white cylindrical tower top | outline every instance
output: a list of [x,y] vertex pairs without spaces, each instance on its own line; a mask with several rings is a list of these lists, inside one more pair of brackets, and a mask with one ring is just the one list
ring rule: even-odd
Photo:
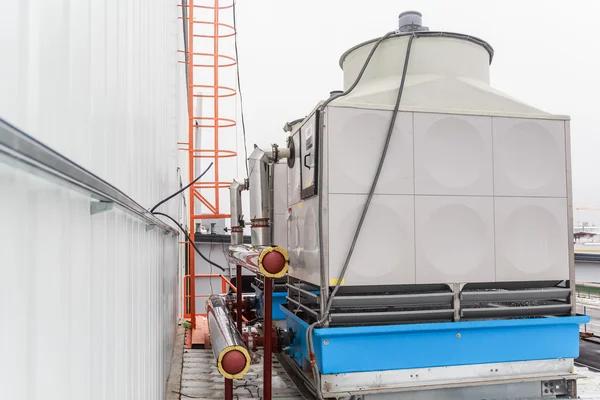
[[[428,28],[422,26],[422,14],[417,11],[405,11],[399,15],[399,27],[395,35],[382,42],[376,51],[361,81],[361,85],[379,82],[401,74],[409,38],[414,35],[419,36],[418,44],[412,47],[410,63],[407,73],[407,79],[417,75],[432,75],[441,77],[466,78],[489,83],[489,67],[493,54],[493,50],[489,44],[484,41],[468,35],[444,32],[430,32]],[[344,72],[344,88],[346,89],[353,83],[362,67],[364,62],[377,40],[371,40],[360,44],[350,49],[343,54],[340,60],[340,65]]]
[[[389,109],[394,106],[402,77],[409,39],[413,37],[400,108],[404,110],[467,114],[540,115],[547,116],[548,114],[508,96],[490,86],[490,66],[494,53],[492,47],[486,42],[470,35],[449,32],[431,31],[422,26],[422,14],[415,11],[408,11],[399,15],[399,28],[393,35],[381,42],[359,82],[351,93],[333,101],[332,105],[351,107],[362,107],[382,109]],[[339,61],[344,74],[344,91],[352,86],[378,38],[357,45],[345,52]]]

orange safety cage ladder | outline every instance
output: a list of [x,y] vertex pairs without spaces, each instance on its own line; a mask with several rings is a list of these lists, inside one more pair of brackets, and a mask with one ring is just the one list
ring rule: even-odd
[[[220,208],[220,190],[228,188],[232,181],[220,181],[219,176],[220,160],[237,156],[236,151],[219,148],[219,135],[236,128],[236,119],[223,116],[223,99],[235,100],[237,93],[235,85],[227,86],[221,83],[220,73],[224,69],[238,66],[235,56],[221,54],[224,39],[236,36],[235,26],[221,21],[223,12],[234,12],[234,0],[222,5],[226,0],[189,0],[182,5],[187,11],[182,18],[187,21],[187,49],[180,51],[186,54],[187,80],[188,132],[188,142],[178,142],[179,150],[187,151],[190,182],[201,172],[194,169],[196,159],[208,159],[213,162],[213,171],[214,179],[195,183],[189,190],[189,224],[190,238],[194,241],[195,225],[197,220],[227,218],[230,214],[224,214]],[[196,317],[203,314],[196,314],[195,299],[199,297],[208,297],[208,294],[196,294],[194,278],[209,279],[220,276],[222,280],[222,292],[226,291],[229,285],[235,292],[235,287],[221,274],[195,274],[195,253],[191,243],[188,243],[188,253],[189,273],[184,276],[184,317],[191,320],[192,329],[196,328]],[[213,148],[199,147],[194,138],[196,129],[212,130]],[[194,98],[204,98],[213,105],[203,108],[201,115],[195,115]],[[207,212],[196,214],[195,200],[199,201]],[[212,83],[207,76],[212,76]]]

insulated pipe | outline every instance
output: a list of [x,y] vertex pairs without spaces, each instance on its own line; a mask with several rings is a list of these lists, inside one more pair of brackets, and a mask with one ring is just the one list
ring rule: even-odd
[[227,258],[228,262],[237,265],[241,266],[253,272],[269,278],[279,278],[284,276],[289,267],[289,256],[286,250],[280,247],[262,246],[255,247],[251,245],[244,244],[240,245],[232,245],[228,247]]
[[250,171],[249,178],[250,203],[251,223],[251,244],[254,246],[267,246],[271,245],[269,209],[269,156],[257,146],[249,157],[249,167]]
[[242,211],[241,192],[245,189],[245,185],[241,184],[234,180],[230,186],[230,203],[231,225],[231,245],[238,245],[243,243],[243,229],[240,223],[242,216]]
[[214,356],[217,361],[217,367],[220,374],[227,379],[238,379],[244,376],[250,368],[251,359],[248,351],[242,340],[241,336],[237,329],[235,324],[231,318],[225,297],[220,295],[211,295],[206,302],[206,308],[212,348]]

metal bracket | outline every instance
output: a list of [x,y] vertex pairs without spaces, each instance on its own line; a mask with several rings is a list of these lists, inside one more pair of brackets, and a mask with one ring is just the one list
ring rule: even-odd
[[90,204],[90,214],[92,215],[112,210],[114,206],[114,203],[109,201],[92,201]]
[[146,227],[146,232],[153,230],[156,226],[155,224],[147,224]]
[[452,289],[454,293],[454,299],[453,303],[454,311],[454,321],[460,321],[461,313],[461,305],[460,296],[463,285],[459,283],[455,283],[452,285]]
[[561,379],[557,380],[541,381],[541,391],[542,397],[549,397],[554,398],[557,396],[563,396],[565,395],[574,396],[576,392],[576,381],[574,380]]

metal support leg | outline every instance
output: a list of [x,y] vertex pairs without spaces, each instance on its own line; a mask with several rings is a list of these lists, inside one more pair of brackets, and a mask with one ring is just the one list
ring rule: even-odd
[[263,296],[264,296],[264,355],[264,372],[263,381],[264,385],[263,390],[264,393],[263,400],[272,400],[272,289],[272,279],[265,277],[264,290]]
[[241,335],[242,332],[242,290],[242,268],[239,264],[236,267],[236,295],[237,299],[236,312],[236,318],[237,328]]
[[454,321],[460,321],[460,317],[461,317],[460,313],[461,305],[460,301],[461,285],[460,283],[453,284],[454,299],[453,303],[454,311]]
[[225,378],[225,388],[224,399],[227,400],[233,400],[233,381],[234,380]]

